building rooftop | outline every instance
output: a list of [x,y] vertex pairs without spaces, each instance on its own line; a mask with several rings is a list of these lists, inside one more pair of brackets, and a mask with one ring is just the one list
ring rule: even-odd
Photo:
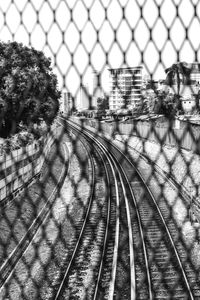
[[144,67],[142,66],[137,66],[133,67],[128,67],[114,68],[110,68],[107,70],[132,70],[138,68],[142,69]]

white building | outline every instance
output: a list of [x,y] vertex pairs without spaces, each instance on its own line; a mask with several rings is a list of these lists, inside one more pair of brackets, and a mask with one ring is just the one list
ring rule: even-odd
[[63,112],[66,114],[70,114],[70,113],[73,108],[73,100],[72,96],[70,92],[64,92],[63,95]]
[[109,107],[111,110],[115,110],[123,108],[132,109],[136,107],[141,104],[141,97],[142,77],[142,73],[143,67],[141,66],[137,66],[139,67],[125,68],[109,69],[110,73],[111,83],[111,90],[109,102]]
[[98,98],[102,98],[104,97],[104,93],[101,85],[101,77],[100,73],[98,73],[95,69],[93,72],[93,101],[92,106],[96,108],[97,106],[97,100]]
[[90,106],[90,100],[91,102],[90,97],[91,99],[89,92],[88,85],[86,84],[81,84],[81,85],[78,92],[77,97],[77,106],[78,110],[84,110],[89,108]]

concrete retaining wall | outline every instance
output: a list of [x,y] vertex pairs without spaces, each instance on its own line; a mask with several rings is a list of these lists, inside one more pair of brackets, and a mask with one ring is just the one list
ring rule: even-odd
[[40,140],[17,150],[12,151],[9,155],[4,155],[0,156],[0,204],[5,205],[11,198],[16,196],[27,184],[31,183],[34,178],[39,175],[44,162],[47,155],[51,147],[54,140],[54,133],[49,133],[46,138]]
[[200,126],[187,122],[179,121],[179,128],[177,128],[177,121],[171,123],[165,120],[163,121],[131,121],[131,123],[116,122],[108,123],[104,122],[100,122],[97,120],[91,120],[87,119],[85,120],[80,120],[83,126],[94,129],[98,132],[102,132],[111,135],[119,134],[124,135],[135,136],[162,144],[172,146],[176,146],[199,153],[200,149]]

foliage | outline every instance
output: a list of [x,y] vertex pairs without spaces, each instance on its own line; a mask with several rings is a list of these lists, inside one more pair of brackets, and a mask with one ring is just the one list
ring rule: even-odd
[[43,52],[22,45],[16,42],[10,42],[6,43],[0,42],[0,116],[2,121],[0,128],[0,136],[6,137],[18,131],[20,122],[28,126],[35,123],[38,124],[42,121],[44,121],[49,125],[52,123],[59,110],[59,99],[61,94],[57,87],[57,79],[50,66],[51,62],[49,58],[46,58]]
[[109,109],[109,102],[107,97],[100,97],[98,98],[97,99],[97,110],[100,111],[104,111],[108,109]]
[[1,152],[1,154],[5,153],[8,154],[12,151],[18,149],[19,149],[22,147],[24,147],[34,142],[35,141],[35,137],[32,133],[22,130],[22,131],[18,133],[13,135],[9,138],[5,139],[3,143],[2,143],[0,148]]
[[196,103],[198,111],[200,111],[200,88],[198,92],[195,96],[196,102]]
[[144,86],[145,90],[152,90],[156,93],[157,92],[157,88],[156,83],[154,80],[148,80],[146,81]]
[[159,91],[154,90],[150,89],[152,90],[144,90],[142,93],[142,101],[143,103],[142,112],[146,114],[154,113],[157,114],[163,114],[167,117],[169,118],[173,118],[181,109],[181,107],[180,96],[176,94],[170,93],[169,91],[165,91],[163,90]]
[[159,92],[156,93],[153,89],[152,89],[147,90],[143,91],[142,96],[142,100],[143,104],[142,108],[142,112],[145,113],[149,114],[150,113],[159,113],[161,106],[161,100],[159,96]]
[[180,97],[179,95],[168,92],[164,92],[163,90],[163,92],[159,94],[159,98],[161,105],[160,109],[160,113],[163,113],[166,117],[171,118],[172,118],[181,110]]

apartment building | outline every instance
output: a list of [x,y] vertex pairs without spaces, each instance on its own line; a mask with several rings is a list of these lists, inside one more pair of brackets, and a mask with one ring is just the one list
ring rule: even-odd
[[88,109],[91,105],[91,98],[89,92],[88,84],[81,84],[78,91],[77,96],[77,109],[80,110]]
[[127,68],[123,68],[109,69],[111,82],[111,89],[109,103],[109,109],[114,110],[120,109],[123,108],[129,109],[133,109],[136,107],[141,104],[141,98],[142,76],[142,72],[143,68],[142,66],[138,66],[138,67]]
[[93,89],[92,106],[96,108],[97,108],[98,105],[97,100],[98,102],[98,98],[103,98],[104,96],[104,94],[101,83],[101,74],[99,73],[95,70],[93,70]]
[[65,114],[70,114],[72,110],[74,105],[73,102],[73,98],[70,92],[64,92],[63,95],[62,103],[63,102],[62,106],[61,106],[64,113]]
[[196,62],[194,63],[188,64],[188,65],[191,69],[191,73],[190,77],[191,75],[191,80],[195,81],[196,82],[200,83],[200,63]]

